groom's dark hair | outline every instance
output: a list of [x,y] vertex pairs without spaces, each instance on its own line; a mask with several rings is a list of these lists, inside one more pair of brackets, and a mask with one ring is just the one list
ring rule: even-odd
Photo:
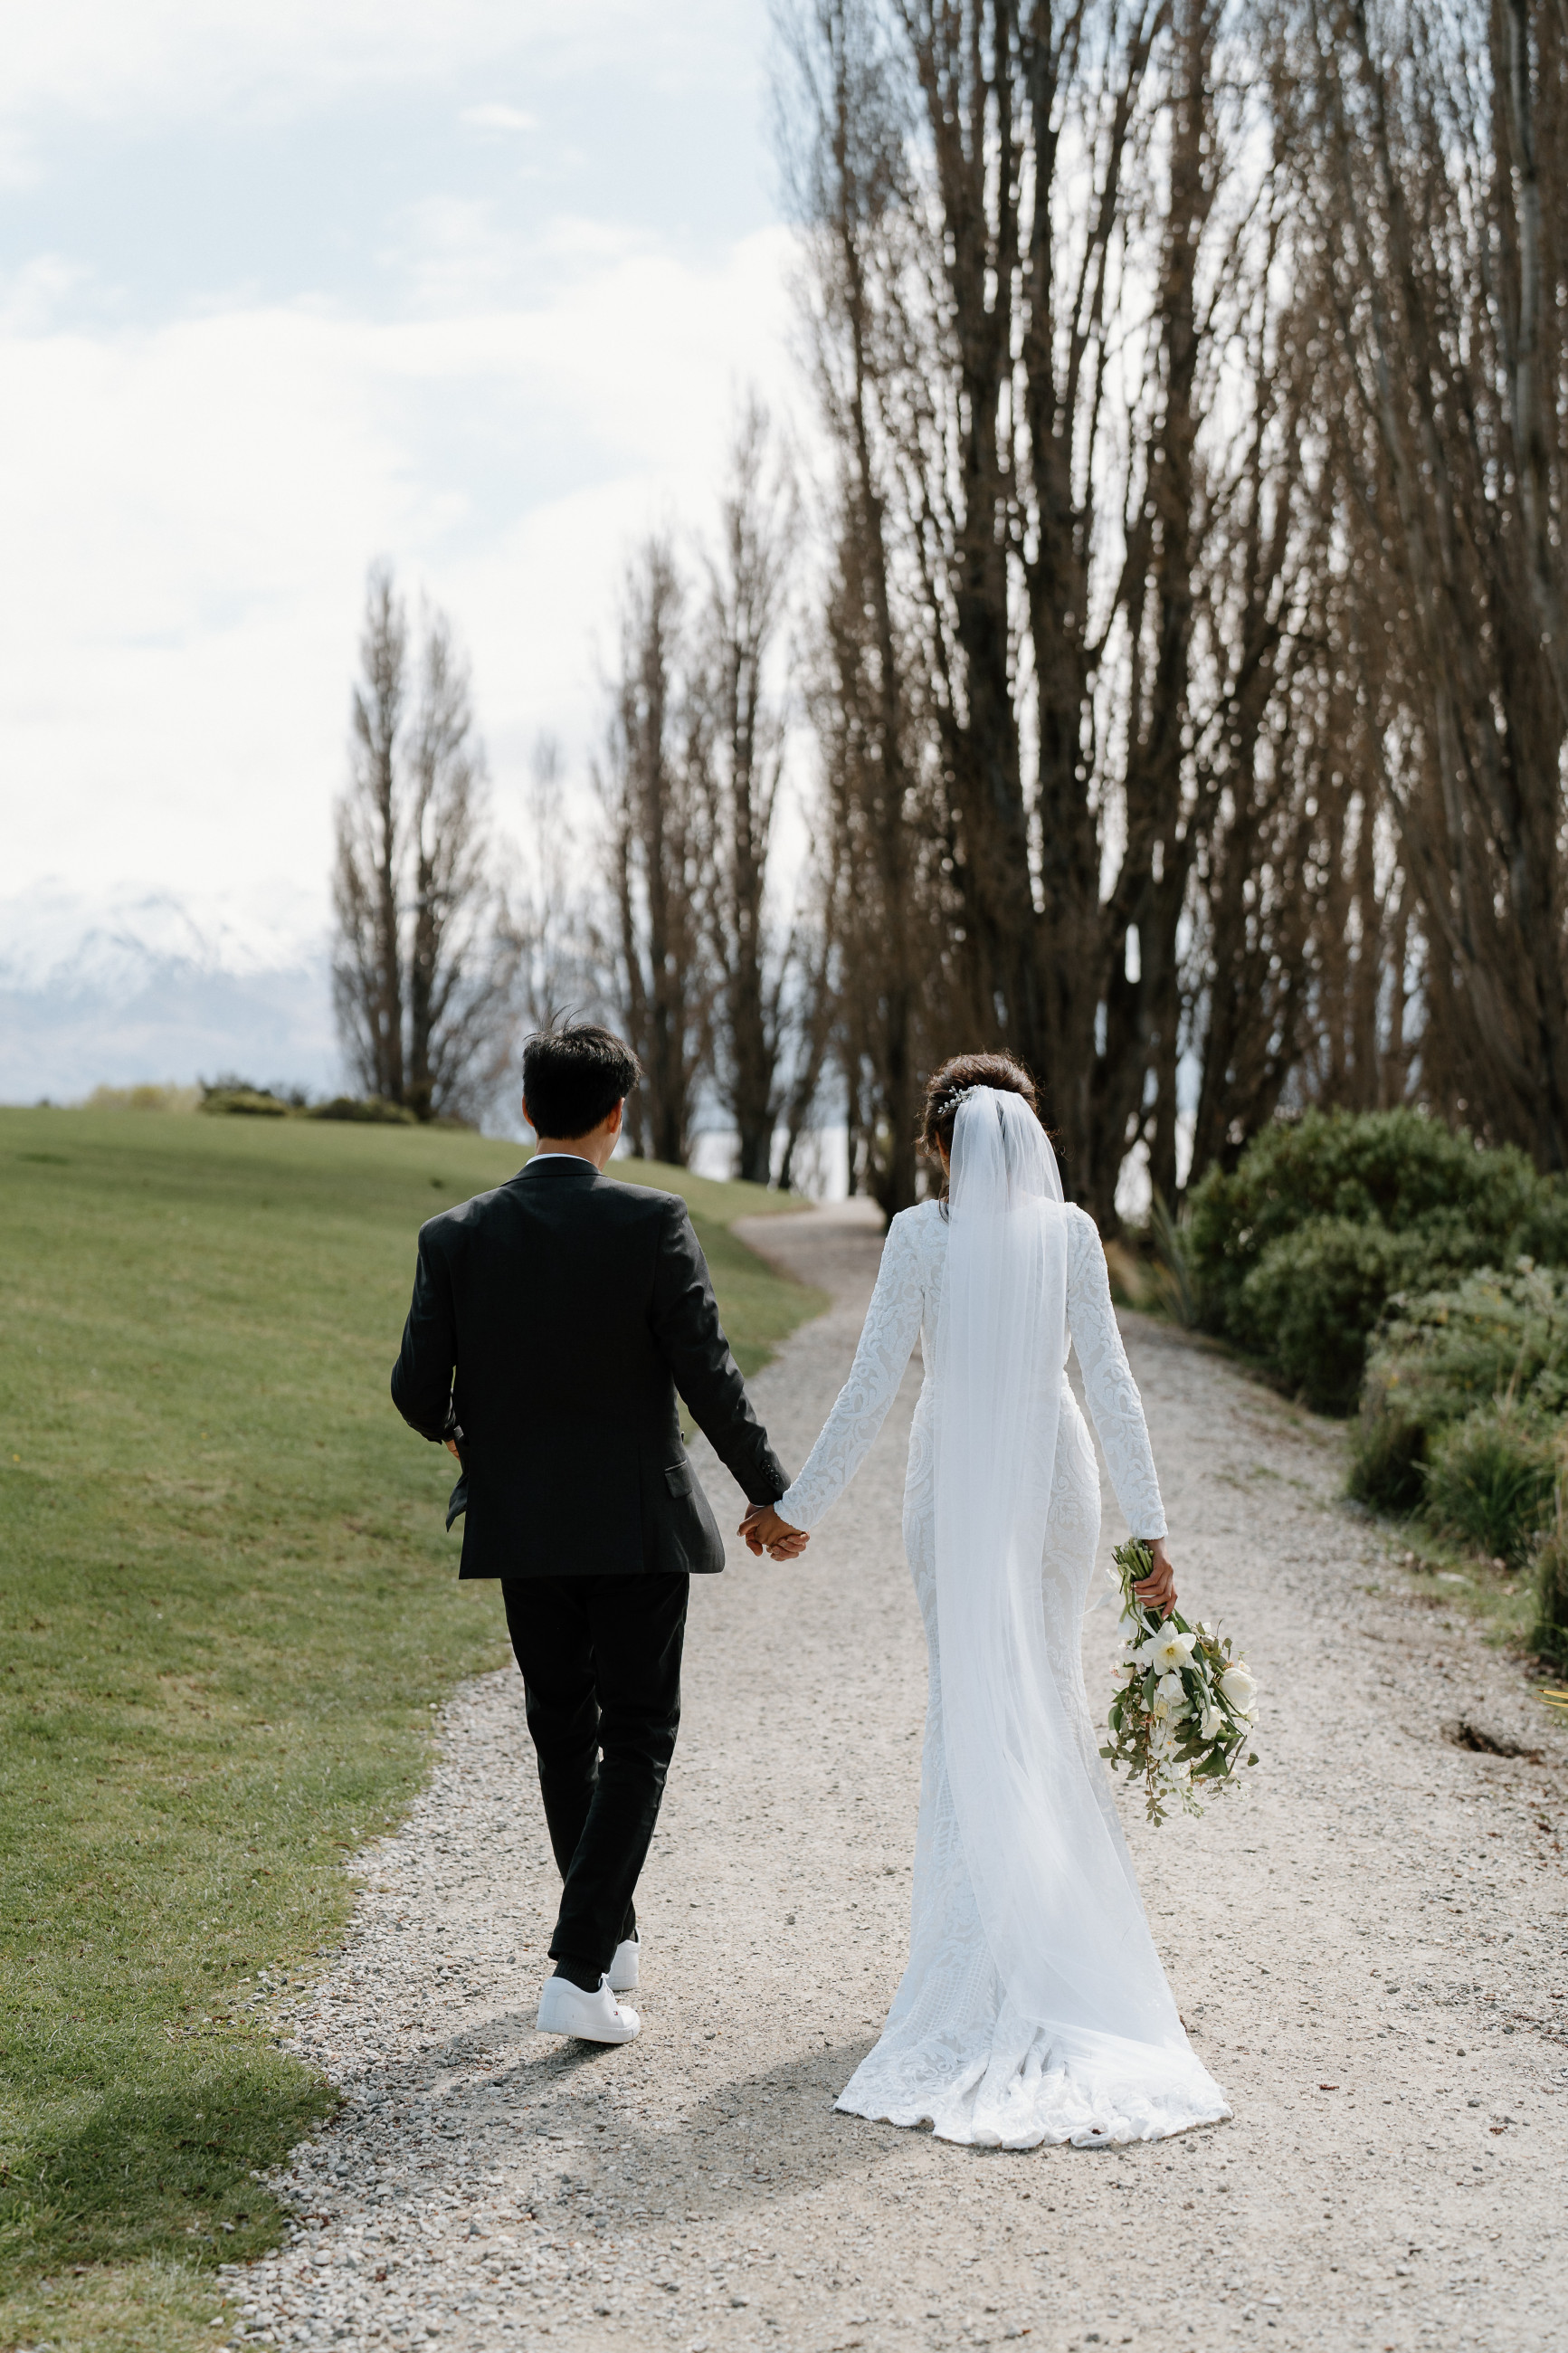
[[538,1135],[573,1141],[596,1129],[644,1075],[637,1057],[623,1040],[604,1027],[584,1023],[569,1023],[532,1033],[524,1043],[522,1058],[523,1097],[529,1119]]

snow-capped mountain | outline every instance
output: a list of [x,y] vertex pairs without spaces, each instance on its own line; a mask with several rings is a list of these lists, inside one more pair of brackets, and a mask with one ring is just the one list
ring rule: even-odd
[[0,902],[0,1102],[76,1101],[99,1084],[185,1083],[227,1071],[325,1091],[340,1082],[321,900],[283,883],[195,906],[156,886],[127,886],[108,899],[91,900],[60,881]]

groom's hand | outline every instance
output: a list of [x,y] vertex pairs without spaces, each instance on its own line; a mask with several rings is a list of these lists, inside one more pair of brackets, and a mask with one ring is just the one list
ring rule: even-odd
[[751,1505],[737,1530],[753,1555],[760,1557],[765,1552],[776,1561],[796,1558],[809,1542],[809,1535],[783,1520],[773,1504]]

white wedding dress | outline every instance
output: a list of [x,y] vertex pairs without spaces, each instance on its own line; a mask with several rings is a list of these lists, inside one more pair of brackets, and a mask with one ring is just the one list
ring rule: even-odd
[[[776,1508],[795,1527],[815,1528],[854,1475],[882,1423],[920,1335],[926,1374],[911,1426],[903,1535],[929,1643],[930,1678],[913,1883],[910,1960],[879,2040],[837,2102],[840,2110],[906,2126],[927,2123],[951,2141],[1020,2148],[1068,2140],[1083,2146],[1155,2138],[1230,2116],[1226,2098],[1190,2049],[1153,1945],[1110,1793],[1084,1686],[1079,1639],[1100,1532],[1100,1482],[1092,1442],[1066,1378],[1067,1336],[1074,1345],[1119,1502],[1135,1535],[1163,1535],[1165,1523],[1142,1410],[1116,1324],[1100,1236],[1087,1214],[1060,1203],[1053,1155],[1047,1178],[1058,1198],[1034,1204],[1060,1266],[1056,1307],[1042,1310],[1047,1347],[1037,1398],[1022,1398],[1026,1430],[1053,1450],[1034,1493],[1035,1535],[1021,1580],[1027,1624],[999,1635],[982,1630],[964,1702],[974,1716],[961,1736],[964,1806],[954,1802],[961,1736],[945,1718],[939,1620],[955,1647],[983,1608],[985,1573],[999,1537],[973,1538],[1007,1461],[952,1497],[963,1545],[945,1620],[939,1601],[937,1479],[943,1423],[955,1406],[943,1393],[941,1336],[952,1225],[933,1201],[893,1219],[853,1369],[802,1472]],[[995,1334],[982,1337],[973,1386],[987,1389],[986,1367],[1004,1351],[984,1412],[1005,1421],[1018,1380]],[[1037,1641],[1033,1680],[1016,1665]],[[956,1216],[963,1112],[954,1148]],[[1016,1454],[1029,1451],[1016,1431],[1003,1442]]]

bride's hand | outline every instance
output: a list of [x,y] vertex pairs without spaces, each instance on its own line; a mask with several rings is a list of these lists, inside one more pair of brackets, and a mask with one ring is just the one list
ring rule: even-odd
[[753,1555],[760,1557],[765,1550],[774,1561],[796,1558],[809,1541],[808,1534],[784,1522],[772,1504],[751,1506],[737,1530]]
[[1135,1585],[1133,1589],[1139,1600],[1147,1608],[1156,1609],[1162,1617],[1169,1616],[1174,1609],[1177,1598],[1173,1568],[1163,1538],[1148,1540],[1152,1565],[1151,1575]]

